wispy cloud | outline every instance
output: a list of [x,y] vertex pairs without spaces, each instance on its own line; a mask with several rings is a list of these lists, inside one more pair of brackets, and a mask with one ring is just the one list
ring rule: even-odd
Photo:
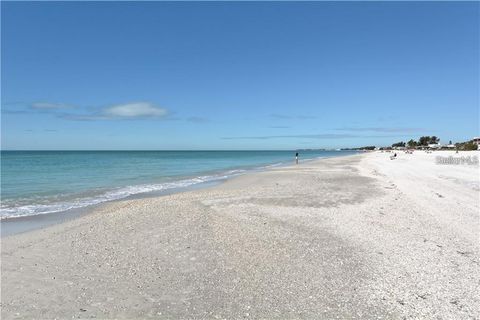
[[153,118],[165,117],[168,113],[166,109],[158,107],[148,102],[136,102],[134,103],[122,104],[110,106],[102,110],[101,114],[107,118],[146,118],[144,117]]
[[225,137],[221,137],[221,139],[228,140],[256,140],[279,139],[288,139],[292,138],[299,139],[335,139],[358,138],[393,138],[404,137],[404,135],[364,135],[346,134],[325,133],[321,134],[310,134],[288,135],[279,135],[257,136],[239,136]]
[[353,138],[358,136],[347,134],[332,134],[326,133],[324,134],[315,134],[293,135],[280,135],[258,136],[247,136],[227,137],[223,137],[220,139],[229,140],[239,140],[248,139],[263,140],[270,139],[289,138],[312,139],[334,139]]
[[49,112],[60,118],[68,120],[83,121],[108,120],[137,119],[156,119],[165,118],[169,113],[167,109],[159,107],[149,102],[133,102],[129,103],[112,105],[101,108],[83,108],[85,109],[76,108],[76,110],[68,111],[66,107],[59,107],[62,106],[68,106],[63,104],[58,105],[54,104],[43,103],[41,108],[37,107],[37,109],[40,109],[45,112]]
[[273,113],[274,114],[270,114],[270,117],[278,119],[292,119],[305,120],[314,119],[318,118],[316,116],[306,115],[289,115]]
[[41,110],[54,110],[69,109],[73,108],[73,106],[68,104],[60,103],[40,102],[34,102],[36,103],[32,103],[31,107],[32,109]]
[[342,128],[336,128],[335,130],[339,131],[360,132],[374,132],[395,133],[412,133],[421,131],[425,131],[426,130],[422,128],[402,127],[344,127]]
[[[92,106],[84,107],[75,106],[70,104],[62,103],[40,102],[33,102],[35,103],[13,105],[9,108],[2,107],[1,114],[50,114],[55,117],[67,120],[80,121],[104,121],[113,120],[146,119],[157,119],[180,120],[179,118],[174,118],[167,108],[160,107],[150,102],[134,102],[97,107]],[[199,117],[190,117],[187,121],[196,122],[205,122],[209,120]]]
[[3,108],[2,107],[1,113],[4,114],[24,114],[33,113],[29,110],[14,110]]
[[[58,130],[52,129],[45,129],[42,131],[47,132],[53,133],[54,132],[58,132]],[[33,129],[27,129],[23,131],[25,132],[32,133],[36,131],[32,130]]]
[[12,103],[2,103],[1,114],[23,114],[46,113],[51,113],[64,112],[67,110],[76,108],[75,106],[68,104],[61,103],[39,102],[30,103],[18,102]]

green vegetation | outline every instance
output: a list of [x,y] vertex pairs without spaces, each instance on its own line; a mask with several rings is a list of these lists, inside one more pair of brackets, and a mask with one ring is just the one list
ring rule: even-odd
[[402,141],[403,142],[399,142],[392,144],[392,148],[399,147],[405,147],[406,145],[406,143]]
[[422,146],[426,146],[429,144],[435,144],[439,143],[440,139],[438,137],[434,136],[423,136],[419,138],[418,143],[417,145]]
[[[440,140],[437,136],[422,136],[416,141],[413,139],[411,139],[407,142],[400,141],[391,145],[391,147],[382,147],[378,150],[390,150],[393,148],[403,147],[407,147],[412,149],[416,148],[421,149],[425,149],[428,145],[433,144],[439,144]],[[471,140],[464,142],[455,144],[457,150],[478,150],[478,145]],[[363,146],[365,147],[353,148],[345,148],[341,150],[374,150],[376,146]],[[444,146],[440,149],[445,150],[451,149],[451,147]],[[452,145],[452,141],[450,140],[448,145]]]
[[[441,141],[438,137],[434,136],[422,136],[416,141],[412,139],[411,139],[406,143],[407,148],[425,147],[429,145],[430,144],[437,144]],[[402,146],[397,144],[400,144],[398,143],[393,145],[391,146],[393,147],[398,146]],[[402,143],[404,142],[399,142]]]
[[467,151],[476,150],[478,149],[478,145],[473,142],[473,140],[471,140],[469,141],[460,143],[456,143],[455,145],[458,150],[463,150]]
[[415,148],[417,146],[417,142],[415,140],[411,139],[407,142],[407,146],[410,148]]
[[363,146],[365,147],[351,148],[343,148],[340,150],[374,150],[375,148],[375,146]]

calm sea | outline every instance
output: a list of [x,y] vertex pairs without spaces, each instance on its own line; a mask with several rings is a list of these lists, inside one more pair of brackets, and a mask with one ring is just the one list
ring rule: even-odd
[[[253,170],[260,170],[273,166],[293,163],[295,151],[1,151],[1,201],[0,214],[1,218],[35,215],[70,210],[143,193],[181,190],[193,186],[221,180]],[[301,160],[348,155],[354,152],[338,151],[300,151]]]

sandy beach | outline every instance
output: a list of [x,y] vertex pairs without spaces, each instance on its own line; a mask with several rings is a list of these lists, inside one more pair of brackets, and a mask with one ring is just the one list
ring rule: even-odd
[[418,152],[413,154],[398,153],[398,159],[389,160],[390,153],[375,152],[321,160],[244,175],[213,187],[159,197],[112,202],[83,217],[42,229],[2,238],[1,319],[130,318],[205,319],[480,319],[480,182],[478,165],[439,165],[434,162],[437,156],[479,156],[479,152]]

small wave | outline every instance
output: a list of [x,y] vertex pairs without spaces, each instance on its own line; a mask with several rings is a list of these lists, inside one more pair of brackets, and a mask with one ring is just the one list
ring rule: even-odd
[[66,211],[72,209],[76,209],[111,201],[125,198],[134,195],[152,192],[159,192],[168,190],[186,188],[198,184],[224,180],[244,173],[248,170],[231,170],[220,174],[200,176],[192,178],[156,184],[138,185],[119,188],[95,196],[79,198],[67,201],[47,204],[36,204],[16,206],[6,206],[2,205],[0,209],[0,219],[12,218],[37,215]]
[[278,167],[286,164],[282,162],[277,162],[279,163],[275,163],[264,166],[263,168],[273,168]]

